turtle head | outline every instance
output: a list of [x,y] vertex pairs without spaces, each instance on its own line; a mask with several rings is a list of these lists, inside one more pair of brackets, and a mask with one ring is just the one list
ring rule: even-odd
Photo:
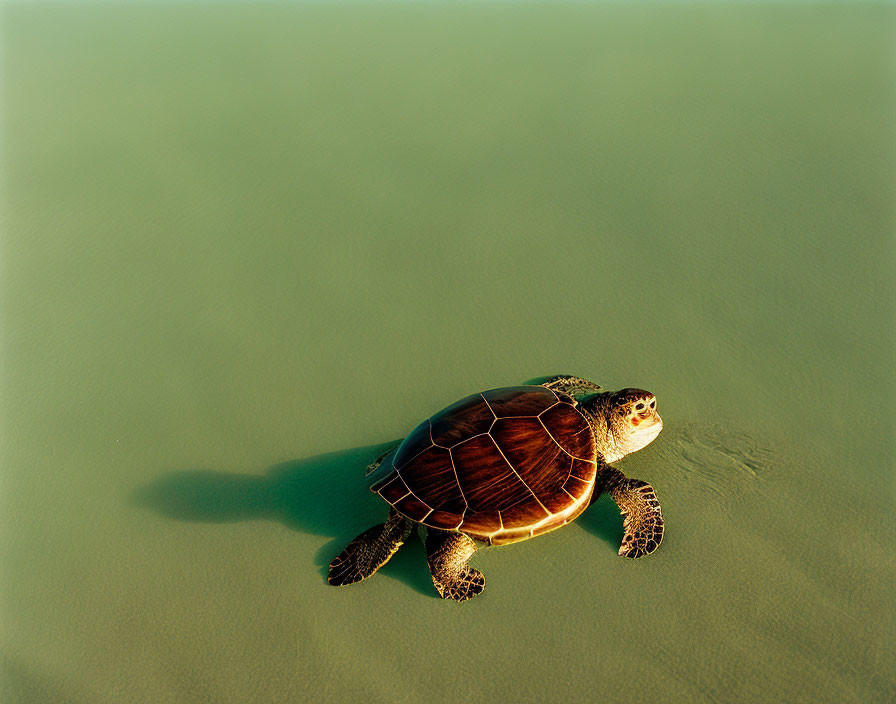
[[663,428],[663,422],[657,411],[657,400],[653,394],[645,390],[633,388],[626,388],[615,392],[604,392],[591,397],[583,405],[583,409],[591,417],[598,451],[602,453],[607,462],[613,462],[644,447],[654,440]]

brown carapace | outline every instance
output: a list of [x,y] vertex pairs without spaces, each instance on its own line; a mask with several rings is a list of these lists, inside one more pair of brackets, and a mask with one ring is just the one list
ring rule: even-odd
[[371,487],[403,516],[432,528],[460,531],[473,538],[496,546],[516,542],[559,528],[574,519],[588,506],[597,470],[595,440],[589,422],[575,406],[575,401],[564,393],[538,386],[508,387],[470,396],[442,410],[416,427],[393,456],[391,472]]

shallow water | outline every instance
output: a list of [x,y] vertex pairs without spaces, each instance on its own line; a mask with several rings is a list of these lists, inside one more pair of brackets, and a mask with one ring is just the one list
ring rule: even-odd
[[[18,5],[4,7],[4,115],[2,554],[4,702],[513,701],[877,702],[895,697],[893,580],[893,118],[892,7],[851,3],[843,6],[504,6]],[[470,392],[560,372],[583,374],[608,387],[639,386],[657,393],[666,428],[652,445],[618,464],[627,474],[653,482],[663,504],[668,533],[658,552],[637,562],[616,557],[622,519],[605,497],[568,528],[473,558],[489,582],[483,596],[462,605],[437,599],[419,542],[408,543],[371,581],[338,590],[326,585],[325,566],[355,534],[382,519],[386,507],[365,489],[364,466],[431,412]]]

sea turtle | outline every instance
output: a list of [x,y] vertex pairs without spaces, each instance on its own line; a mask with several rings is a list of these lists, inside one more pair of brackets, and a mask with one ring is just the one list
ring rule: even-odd
[[642,481],[629,479],[610,464],[651,443],[663,428],[653,393],[630,387],[611,393],[584,379],[565,375],[550,378],[542,384],[493,389],[464,398],[423,421],[409,436],[368,467],[368,475],[388,459],[387,474],[369,487],[390,504],[388,520],[360,534],[330,564],[328,582],[335,586],[355,583],[374,574],[399,548],[418,524],[434,584],[441,597],[462,601],[481,593],[485,583],[482,573],[467,563],[479,546],[512,544],[558,528],[576,519],[602,492],[610,493],[624,516],[624,535],[618,555],[635,558],[654,552],[662,540],[664,521],[653,487]]

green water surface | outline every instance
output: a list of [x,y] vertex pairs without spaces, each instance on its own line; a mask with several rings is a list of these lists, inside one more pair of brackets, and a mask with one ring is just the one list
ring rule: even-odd
[[[884,702],[894,700],[894,221],[894,10],[885,5],[298,4],[7,4],[3,10],[2,479],[0,484],[3,702],[182,702]],[[619,463],[620,470],[654,484],[666,513],[667,535],[658,552],[637,562],[616,556],[622,519],[603,499],[571,527],[473,558],[489,582],[483,596],[462,605],[437,599],[419,542],[410,542],[370,581],[337,590],[325,584],[325,565],[354,535],[383,518],[386,506],[365,488],[363,466],[430,413],[468,393],[560,372],[583,374],[608,387],[639,386],[655,392],[667,427],[653,445]]]

